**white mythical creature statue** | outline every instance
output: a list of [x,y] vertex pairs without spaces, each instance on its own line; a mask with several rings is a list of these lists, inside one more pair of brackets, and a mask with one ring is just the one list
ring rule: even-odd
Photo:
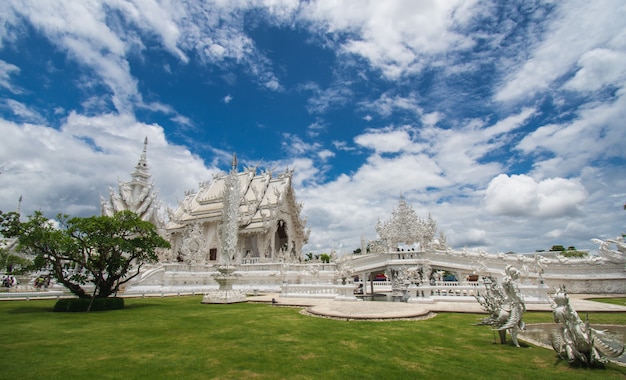
[[476,296],[477,301],[481,304],[482,308],[489,314],[489,317],[483,319],[478,325],[490,325],[499,332],[501,345],[506,343],[506,332],[508,331],[511,336],[512,343],[517,347],[519,347],[517,336],[519,329],[523,330],[525,327],[522,317],[526,309],[518,285],[520,273],[515,267],[508,265],[505,270],[506,274],[500,287],[493,281],[489,280],[485,281],[485,286],[486,290],[484,294]]
[[[626,263],[626,244],[623,237],[619,237],[613,240],[611,239],[604,241],[600,239],[591,239],[592,242],[599,244],[598,253],[601,257],[610,262],[619,264]],[[611,243],[616,245],[617,250],[612,250],[610,247]]]
[[624,351],[624,345],[620,343],[614,338],[610,336],[607,332],[591,328],[588,321],[583,322],[576,311],[571,306],[564,286],[561,286],[552,297],[553,305],[553,314],[555,322],[560,325],[559,331],[554,333],[551,338],[553,348],[562,359],[567,359],[571,364],[578,363],[587,366],[593,366],[599,364],[606,363],[609,358],[614,358],[620,356]]

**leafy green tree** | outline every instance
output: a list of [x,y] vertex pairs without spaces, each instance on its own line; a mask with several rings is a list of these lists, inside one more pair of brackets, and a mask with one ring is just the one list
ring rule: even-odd
[[324,253],[319,256],[322,263],[330,263],[330,260],[331,258],[329,254]]
[[[84,218],[58,215],[59,228],[40,212],[36,212],[25,222],[20,222],[20,215],[13,212],[4,214],[0,210],[0,233],[6,237],[18,237],[18,250],[34,257],[33,263],[30,269],[35,270],[46,269],[59,282],[80,298],[104,298],[116,293],[119,287],[138,275],[141,267],[146,263],[157,261],[156,249],[170,247],[169,243],[159,235],[156,228],[152,223],[144,221],[136,214],[130,211],[120,212],[111,217],[105,216],[96,216]],[[89,283],[94,285],[93,293],[89,295],[83,286]]]
[[553,245],[550,249],[550,251],[565,251],[565,248],[561,245]]

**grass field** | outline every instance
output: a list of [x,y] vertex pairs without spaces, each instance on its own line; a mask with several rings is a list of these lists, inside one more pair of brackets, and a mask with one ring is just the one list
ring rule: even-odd
[[[626,379],[626,368],[611,364],[604,369],[571,368],[550,350],[525,344],[520,348],[494,343],[494,334],[489,327],[472,325],[482,317],[475,314],[443,313],[429,320],[384,322],[360,321],[341,321],[300,315],[299,309],[259,304],[206,305],[200,303],[202,297],[127,299],[125,310],[85,313],[52,313],[53,301],[0,301],[0,340],[2,347],[0,378],[5,379],[246,379],[574,379]],[[626,313],[596,313],[589,316],[596,323],[626,324]],[[552,321],[552,313],[526,313],[525,320],[530,323]]]

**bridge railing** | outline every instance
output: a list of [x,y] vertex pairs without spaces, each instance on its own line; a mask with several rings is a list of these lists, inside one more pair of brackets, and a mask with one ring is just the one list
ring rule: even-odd
[[411,297],[421,298],[446,297],[469,297],[472,299],[480,294],[483,288],[476,284],[469,282],[453,282],[439,281],[434,284],[430,284],[417,286],[410,286],[408,290]]
[[354,289],[354,285],[319,284],[290,284],[286,283],[282,285],[280,297],[309,298],[325,298],[346,301],[356,301],[356,298],[353,293]]

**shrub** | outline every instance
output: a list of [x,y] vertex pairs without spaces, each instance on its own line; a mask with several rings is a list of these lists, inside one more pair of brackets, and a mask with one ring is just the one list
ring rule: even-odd
[[[56,302],[53,311],[56,312],[86,312],[92,299],[86,298],[72,298],[70,299],[61,299]],[[97,311],[116,310],[124,308],[124,299],[119,297],[109,297],[105,298],[94,298],[93,303],[91,307],[91,311]]]

